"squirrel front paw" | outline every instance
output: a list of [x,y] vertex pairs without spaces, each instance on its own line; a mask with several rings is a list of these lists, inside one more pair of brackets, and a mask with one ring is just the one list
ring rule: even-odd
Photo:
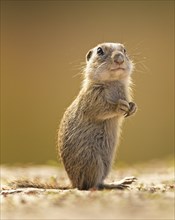
[[130,106],[128,102],[124,100],[120,99],[118,100],[117,111],[118,113],[123,115],[127,115],[130,110]]
[[125,116],[126,117],[133,115],[136,111],[137,109],[137,105],[133,102],[129,102],[129,110]]

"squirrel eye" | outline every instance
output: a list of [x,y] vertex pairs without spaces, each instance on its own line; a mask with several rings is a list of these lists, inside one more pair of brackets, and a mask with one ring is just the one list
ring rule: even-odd
[[126,49],[124,47],[123,52],[126,53]]
[[104,52],[102,48],[100,47],[98,47],[97,50],[97,54],[100,55],[104,55]]

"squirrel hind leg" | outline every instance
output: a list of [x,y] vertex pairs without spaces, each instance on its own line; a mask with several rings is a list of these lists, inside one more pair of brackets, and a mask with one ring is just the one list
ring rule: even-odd
[[101,187],[100,185],[101,189],[119,189],[123,190],[129,188],[132,183],[136,182],[137,178],[133,176],[129,177],[126,177],[123,179],[119,181],[115,182],[111,184],[106,184],[106,183],[101,185]]
[[91,189],[95,188],[94,189],[98,188],[98,178],[94,176],[94,179],[92,175],[91,176],[84,174],[84,175],[82,174],[80,175],[79,175],[75,183],[75,178],[72,182],[72,184],[73,188],[77,188],[79,190],[87,190]]
[[102,184],[101,185],[104,171],[100,168],[103,166],[96,167],[95,166],[93,170],[91,166],[91,169],[89,170],[84,170],[83,168],[82,172],[79,172],[79,174],[75,176],[74,177],[71,182],[72,182],[73,189],[74,188],[79,188],[77,189],[81,190],[98,189]]

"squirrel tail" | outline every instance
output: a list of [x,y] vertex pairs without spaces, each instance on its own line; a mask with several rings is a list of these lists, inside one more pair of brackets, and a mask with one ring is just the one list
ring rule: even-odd
[[48,189],[58,189],[63,190],[70,189],[70,187],[66,186],[62,187],[64,186],[59,186],[57,182],[49,183],[43,183],[38,180],[32,180],[22,179],[18,179],[20,180],[16,180],[9,183],[8,186],[13,189],[22,188],[31,188]]

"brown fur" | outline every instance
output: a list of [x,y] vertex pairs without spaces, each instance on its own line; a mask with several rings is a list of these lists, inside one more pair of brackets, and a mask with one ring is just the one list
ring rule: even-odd
[[[126,117],[134,113],[136,109],[135,103],[130,102],[130,74],[132,70],[132,63],[123,51],[123,45],[119,44],[105,43],[100,45],[103,49],[105,53],[104,57],[96,55],[96,50],[99,45],[90,51],[87,56],[87,66],[85,70],[85,79],[82,88],[77,97],[65,112],[59,128],[58,137],[58,144],[57,148],[63,162],[64,166],[73,186],[81,190],[86,190],[90,188],[99,188],[104,186],[103,182],[110,170],[114,156],[119,137],[121,125],[125,115]],[[121,53],[124,57],[124,61],[121,66],[113,62],[114,57],[117,53]],[[119,67],[125,67],[125,70],[119,70],[113,71],[109,68]]]
[[22,179],[19,179],[15,180],[11,182],[9,182],[8,186],[14,189],[21,188],[31,188],[48,189],[58,189],[63,190],[70,189],[70,187],[68,186],[60,186],[57,182],[53,183],[46,183],[48,182],[42,183],[41,181],[37,180],[33,179],[35,180]]

